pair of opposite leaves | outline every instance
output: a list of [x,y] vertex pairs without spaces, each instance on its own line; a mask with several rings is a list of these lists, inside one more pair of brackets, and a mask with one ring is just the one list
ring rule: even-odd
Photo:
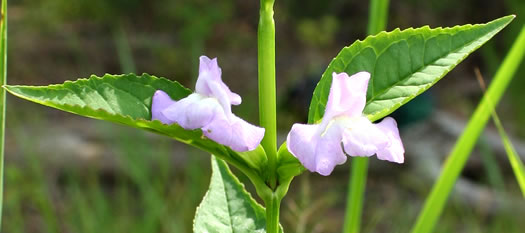
[[[404,150],[395,120],[389,116],[378,124],[374,124],[362,114],[366,103],[366,95],[370,74],[366,72],[359,72],[349,77],[346,73],[332,74],[333,79],[324,115],[320,124],[294,124],[287,138],[287,146],[289,151],[309,170],[326,176],[330,174],[336,165],[344,163],[347,157],[345,153],[350,156],[371,156],[376,154],[379,159],[400,163],[404,162]],[[199,74],[196,84],[195,93],[177,101],[172,100],[167,93],[157,90],[154,94],[152,102],[152,119],[160,121],[165,124],[171,124],[175,123],[186,129],[201,129],[206,137],[240,152],[253,150],[259,145],[264,135],[265,130],[247,122],[232,113],[231,106],[241,104],[241,98],[238,94],[234,93],[222,82],[221,71],[216,58],[210,59],[205,56],[200,56]]]

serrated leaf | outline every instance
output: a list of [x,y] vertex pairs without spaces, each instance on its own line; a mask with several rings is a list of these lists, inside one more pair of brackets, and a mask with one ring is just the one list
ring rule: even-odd
[[367,71],[372,74],[367,93],[367,101],[364,112],[373,122],[389,114],[429,88],[469,55],[486,42],[513,20],[515,16],[511,15],[497,19],[486,24],[456,26],[451,28],[438,28],[432,29],[427,26],[416,29],[410,28],[402,31],[398,29],[391,32],[382,32],[374,36],[369,36],[363,41],[357,41],[348,47],[344,48],[333,60],[327,68],[314,92],[309,111],[309,123],[314,123],[321,119],[324,113],[332,78],[332,73],[346,72],[351,75],[360,71]]
[[244,185],[232,173],[225,162],[212,156],[212,176],[209,189],[197,210],[195,216],[193,229],[195,233],[233,233],[256,232],[261,233],[265,232],[266,223],[265,210],[262,206],[258,204],[244,188]]
[[237,156],[241,154],[204,137],[201,130],[186,130],[176,124],[170,125],[163,124],[159,121],[151,121],[151,103],[154,92],[160,89],[166,92],[171,98],[178,100],[191,94],[191,90],[184,87],[177,82],[145,74],[138,76],[134,74],[120,75],[111,75],[107,74],[102,77],[91,76],[90,78],[73,81],[67,81],[62,84],[43,86],[5,86],[5,89],[14,95],[24,99],[72,113],[97,119],[105,120],[147,130],[174,138],[185,143],[195,146],[223,158],[230,155]]

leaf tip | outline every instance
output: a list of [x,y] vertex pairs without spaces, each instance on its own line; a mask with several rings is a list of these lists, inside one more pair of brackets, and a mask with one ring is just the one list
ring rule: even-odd
[[515,14],[511,14],[511,15],[504,16],[495,20],[491,21],[493,22],[498,21],[505,21],[505,25],[506,25],[513,21],[516,17],[516,15]]

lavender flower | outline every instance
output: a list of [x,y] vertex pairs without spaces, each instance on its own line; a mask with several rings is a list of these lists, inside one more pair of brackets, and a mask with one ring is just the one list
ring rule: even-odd
[[176,123],[186,129],[202,129],[205,136],[219,143],[230,147],[234,150],[240,152],[253,150],[257,147],[264,136],[265,129],[253,125],[234,115],[231,110],[231,105],[239,105],[241,102],[241,97],[237,94],[232,92],[221,80],[221,70],[217,63],[217,58],[211,59],[205,56],[201,56],[200,60],[199,75],[196,84],[196,92],[178,101],[174,101],[164,92],[158,89],[154,94],[152,102],[152,120],[159,120],[165,124],[171,124]]
[[362,113],[366,103],[366,95],[370,74],[366,72],[359,72],[350,77],[345,73],[337,74],[333,72],[333,79],[324,115],[321,123],[312,125],[304,124],[294,124],[287,138],[287,148],[309,170],[326,176],[330,174],[336,165],[343,164],[346,160],[345,153],[350,156],[358,156],[367,157],[377,154],[378,159],[399,163],[404,163],[404,149],[398,131],[397,124],[393,118],[389,117],[377,124],[373,124]]

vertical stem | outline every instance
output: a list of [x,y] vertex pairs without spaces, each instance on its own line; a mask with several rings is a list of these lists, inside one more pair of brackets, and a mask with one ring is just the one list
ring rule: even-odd
[[266,210],[266,217],[267,223],[266,232],[269,233],[279,233],[280,225],[279,226],[279,221],[280,201],[281,199],[274,194],[267,200],[265,200]]
[[351,159],[351,170],[349,187],[346,207],[345,220],[344,225],[343,232],[348,233],[358,233],[360,230],[360,224],[363,205],[363,199],[364,193],[366,186],[366,182],[368,166],[368,157],[355,157]]
[[[0,93],[0,228],[1,230],[2,217],[3,197],[4,175],[4,160],[5,130],[6,96],[5,89],[1,88]],[[2,0],[0,15],[0,83],[2,86],[6,84],[7,58],[7,0]]]
[[124,25],[121,21],[113,27],[113,33],[115,45],[117,52],[118,59],[120,63],[120,68],[123,73],[136,73],[136,68],[134,60],[133,55],[126,31],[125,30]]
[[276,93],[275,80],[276,76],[275,67],[275,27],[273,17],[273,10],[274,0],[261,0],[260,17],[258,32],[258,54],[259,96],[259,103],[260,125],[266,129],[265,135],[261,143],[268,157],[268,185],[274,190],[276,186],[276,169],[277,155],[276,122]]
[[[345,219],[343,229],[343,233],[356,233],[360,232],[362,210],[363,206],[364,192],[365,192],[368,166],[368,158],[364,157],[355,157],[351,159],[351,170],[347,200],[347,204],[345,212]],[[387,24],[389,0],[371,0],[369,14],[369,23],[367,29],[367,33],[370,35],[379,33],[381,31],[385,30]]]
[[266,232],[271,233],[279,233],[279,219],[280,199],[275,191],[277,187],[276,167],[277,163],[276,112],[276,88],[275,83],[276,79],[275,62],[275,26],[273,16],[273,10],[274,0],[261,0],[259,25],[258,30],[258,72],[259,78],[258,82],[259,88],[259,106],[260,122],[261,126],[265,128],[265,135],[261,143],[268,157],[268,178],[266,182],[272,192],[263,197],[266,205],[266,215],[267,227]]
[[370,35],[376,34],[386,29],[386,27],[388,19],[388,14],[389,0],[371,0],[370,4],[369,13],[369,20],[367,28],[367,32],[369,36]]

